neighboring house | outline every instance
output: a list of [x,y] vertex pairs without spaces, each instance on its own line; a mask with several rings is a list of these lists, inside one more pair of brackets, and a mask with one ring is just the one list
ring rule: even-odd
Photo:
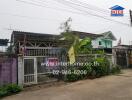
[[83,38],[88,37],[92,39],[92,44],[93,48],[112,48],[113,46],[113,41],[117,40],[116,39],[116,38],[111,31],[106,32],[101,34],[97,34],[82,32],[76,31],[72,31],[72,34],[76,35],[81,39],[85,39]]
[[41,83],[54,81],[58,80],[54,77],[49,77],[48,73],[50,73],[54,70],[58,68],[55,64],[59,61],[62,62],[67,62],[67,55],[66,46],[68,45],[69,41],[63,40],[59,40],[57,39],[61,36],[59,35],[47,34],[28,32],[14,31],[12,32],[11,41],[12,45],[14,49],[15,50],[13,50],[18,57],[17,61],[18,77],[18,84],[21,85],[28,85]]
[[13,47],[14,50],[13,51],[18,54],[23,50],[20,50],[26,47],[30,47],[38,49],[38,47],[55,47],[60,46],[58,47],[66,46],[68,42],[64,43],[66,42],[63,40],[56,40],[61,36],[59,35],[48,34],[42,33],[26,32],[17,31],[13,31],[11,37],[11,43]]
[[7,46],[9,41],[8,39],[0,39],[0,46]]
[[114,60],[113,58],[114,61],[114,64],[117,65],[121,66],[121,68],[132,68],[132,45],[117,45],[119,46],[114,46],[112,50]]

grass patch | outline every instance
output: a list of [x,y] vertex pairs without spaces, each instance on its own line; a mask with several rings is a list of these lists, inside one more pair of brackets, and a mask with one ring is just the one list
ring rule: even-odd
[[13,94],[20,93],[18,92],[22,91],[22,87],[21,87],[16,84],[7,84],[9,85],[5,85],[1,87],[0,88],[0,98],[7,96],[9,96]]

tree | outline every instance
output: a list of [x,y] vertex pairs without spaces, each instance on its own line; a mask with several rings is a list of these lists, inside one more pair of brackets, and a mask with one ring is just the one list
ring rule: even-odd
[[60,29],[64,31],[61,33],[61,34],[64,39],[71,42],[71,45],[69,45],[68,49],[72,47],[73,45],[75,54],[84,53],[82,54],[87,53],[91,53],[92,49],[92,45],[90,44],[92,44],[91,39],[87,37],[81,40],[80,40],[78,36],[72,34],[71,24],[72,20],[71,18],[68,18],[68,20],[62,24],[61,25]]
[[72,32],[71,25],[72,19],[71,18],[67,18],[69,19],[65,21],[67,22],[62,23],[60,27],[60,28],[62,31],[61,36],[66,40],[72,43],[71,44],[71,45],[68,46],[68,49],[70,49],[73,45],[74,49],[76,55],[77,51],[77,50],[79,43],[79,38],[75,35],[71,34]]
[[64,33],[72,32],[71,31],[71,25],[72,19],[69,17],[65,22],[61,24],[60,28],[63,32]]
[[8,54],[12,54],[12,52],[13,46],[12,45],[8,46],[8,48],[6,50],[7,55]]

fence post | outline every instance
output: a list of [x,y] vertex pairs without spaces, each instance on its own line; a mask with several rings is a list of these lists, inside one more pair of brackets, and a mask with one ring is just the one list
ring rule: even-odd
[[11,72],[11,77],[12,81],[11,79],[12,83],[17,83],[17,65],[16,58],[12,58],[11,68],[12,72],[11,70],[12,74]]
[[113,62],[114,65],[117,65],[117,58],[116,49],[112,49]]
[[125,51],[126,55],[127,64],[127,68],[129,68],[129,56],[127,50]]
[[22,56],[18,56],[18,85],[22,86],[24,82],[24,74],[23,65],[23,61]]

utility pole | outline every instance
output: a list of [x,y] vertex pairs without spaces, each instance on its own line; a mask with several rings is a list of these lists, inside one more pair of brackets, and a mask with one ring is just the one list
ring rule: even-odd
[[129,10],[130,16],[130,21],[132,27],[132,10]]

